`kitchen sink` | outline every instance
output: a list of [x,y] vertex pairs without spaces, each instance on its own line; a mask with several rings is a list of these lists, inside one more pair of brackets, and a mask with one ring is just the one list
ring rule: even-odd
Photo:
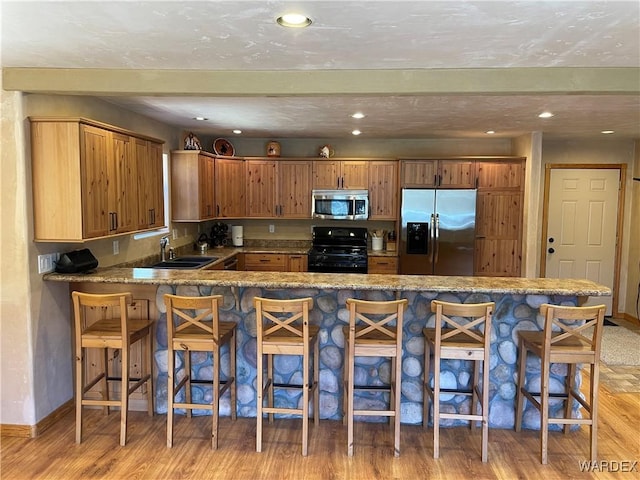
[[161,269],[199,269],[213,262],[218,259],[218,257],[200,256],[187,256],[183,257],[179,257],[175,259],[159,262],[149,266],[148,268]]

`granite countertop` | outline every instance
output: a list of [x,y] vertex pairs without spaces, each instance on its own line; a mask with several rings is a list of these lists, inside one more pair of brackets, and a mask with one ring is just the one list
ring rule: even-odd
[[45,281],[135,284],[160,285],[165,284],[182,285],[220,286],[307,289],[311,288],[320,289],[387,290],[425,292],[523,294],[532,295],[611,296],[611,288],[582,279],[521,278],[503,277],[455,276],[403,275],[373,274],[338,274],[298,272],[269,272],[202,270],[173,270],[140,268],[104,267],[85,274],[65,274],[51,273],[43,275]]

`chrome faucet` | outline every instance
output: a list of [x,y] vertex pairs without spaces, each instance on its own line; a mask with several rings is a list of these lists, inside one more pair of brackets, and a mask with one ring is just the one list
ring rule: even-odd
[[161,237],[160,242],[160,249],[161,261],[166,261],[166,248],[169,244],[169,235]]

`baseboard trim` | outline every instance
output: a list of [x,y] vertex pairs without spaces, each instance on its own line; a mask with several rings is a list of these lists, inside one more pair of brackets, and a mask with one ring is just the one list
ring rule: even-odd
[[63,417],[73,411],[74,407],[74,400],[71,399],[43,419],[35,425],[0,424],[0,436],[30,438],[34,438],[43,433]]
[[623,313],[622,315],[624,320],[628,321],[636,325],[640,326],[640,320],[637,318],[636,318],[630,314],[626,313]]

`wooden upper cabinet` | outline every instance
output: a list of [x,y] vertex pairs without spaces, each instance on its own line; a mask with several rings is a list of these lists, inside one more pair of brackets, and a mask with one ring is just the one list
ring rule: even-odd
[[108,235],[110,227],[110,216],[113,212],[109,212],[108,187],[108,152],[109,136],[108,131],[91,126],[81,125],[81,164],[82,184],[83,238],[94,238]]
[[285,218],[311,218],[311,200],[312,178],[312,162],[305,160],[296,161],[292,160],[278,161],[278,171],[277,175],[278,181],[278,216]]
[[276,195],[276,160],[251,159],[245,161],[246,195],[246,215],[249,217],[275,217],[277,204]]
[[395,161],[371,161],[369,164],[369,184],[370,220],[395,220],[398,212],[398,198],[397,179],[398,163]]
[[245,168],[244,161],[237,159],[225,159],[218,157],[215,160],[215,187],[216,209],[216,216],[222,218],[238,218],[245,216]]
[[307,160],[280,160],[254,158],[246,160],[246,185],[247,191],[246,217],[275,218],[311,218],[311,190],[312,162]]
[[[35,241],[78,242],[91,238],[96,238],[139,230],[138,219],[139,198],[138,177],[139,168],[135,142],[141,138],[161,146],[162,141],[139,135],[120,128],[81,118],[43,117],[30,117],[31,128],[34,222]],[[162,178],[161,174],[159,179],[161,187]]]
[[483,189],[520,190],[523,188],[524,176],[524,159],[515,159],[512,160],[478,161],[476,165],[477,179],[477,186],[479,190]]
[[163,178],[162,145],[142,139],[135,139],[135,156],[137,163],[138,211],[138,228],[143,229],[158,228],[164,226],[164,197]]
[[137,160],[134,147],[135,138],[117,133],[110,133],[111,139],[111,151],[109,155],[109,192],[108,196],[110,205],[109,210],[110,233],[114,231],[118,233],[133,231],[138,229],[138,175]]
[[411,188],[475,188],[476,184],[475,171],[475,160],[467,160],[463,159],[453,160],[430,160],[410,159],[412,160],[401,160],[401,187]]
[[355,160],[317,160],[313,162],[313,189],[367,189],[369,184],[368,179],[369,170],[367,161]]
[[207,153],[194,150],[181,150],[171,152],[171,216],[173,221],[196,221],[212,219],[215,215],[214,178],[215,170],[215,156]]

